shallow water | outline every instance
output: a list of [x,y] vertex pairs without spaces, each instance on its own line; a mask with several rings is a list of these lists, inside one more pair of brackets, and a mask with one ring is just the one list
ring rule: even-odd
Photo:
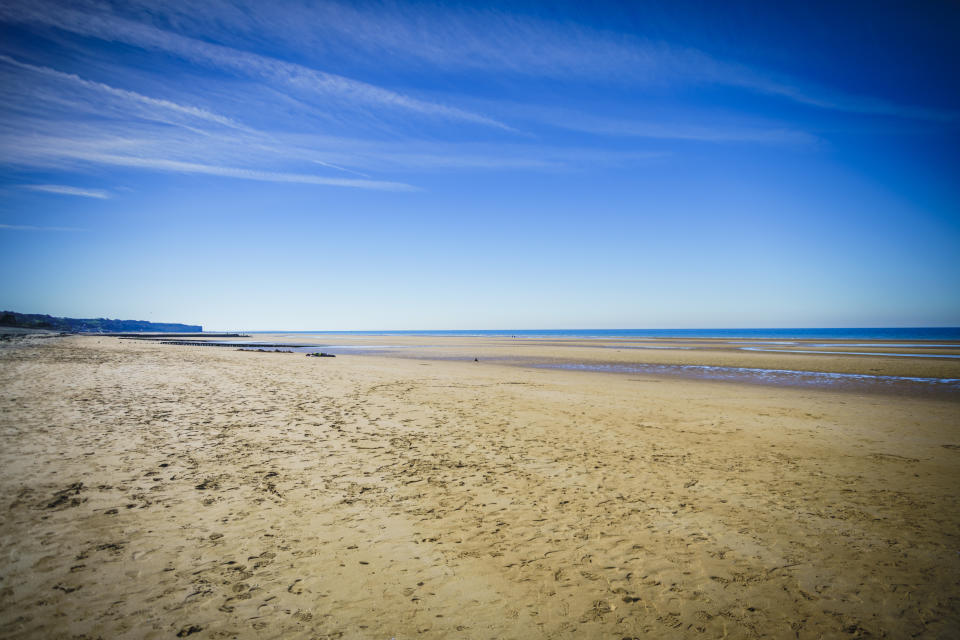
[[721,381],[785,386],[829,388],[840,388],[865,391],[897,389],[907,391],[944,391],[952,393],[960,392],[960,378],[943,378],[892,376],[865,374],[768,369],[706,365],[668,364],[597,364],[575,363],[539,363],[530,365],[536,368],[633,374],[668,377],[691,378]]
[[[870,342],[848,343],[805,343],[804,346],[813,347],[858,347],[901,348],[960,348],[960,344],[956,343],[950,344],[945,344],[921,342],[914,341],[906,343],[884,343]],[[765,344],[756,341],[754,344]]]
[[[762,352],[787,353],[820,354],[868,355],[879,356],[906,357],[933,358],[940,358],[955,359],[960,358],[960,355],[937,354],[923,353],[901,353],[879,352],[830,351],[814,350],[776,349],[753,347],[740,347],[740,350]],[[914,345],[907,345],[912,347]]]
[[[852,390],[868,392],[885,391],[926,394],[947,394],[951,397],[960,397],[960,378],[943,378],[809,371],[687,364],[543,362],[520,356],[487,356],[481,361],[537,368],[643,375],[794,387]],[[387,355],[398,357],[434,360],[471,361],[474,356],[420,352],[424,345],[333,345],[329,344],[303,345],[276,343],[269,347],[263,346],[253,347],[239,343],[219,343],[233,345],[242,350],[288,351],[297,354],[324,352],[336,355]],[[798,350],[738,347],[743,350],[783,353],[846,354],[883,355],[915,357],[960,357],[935,354],[916,354]],[[609,346],[618,349],[645,348],[641,346]],[[441,345],[427,345],[434,348]]]

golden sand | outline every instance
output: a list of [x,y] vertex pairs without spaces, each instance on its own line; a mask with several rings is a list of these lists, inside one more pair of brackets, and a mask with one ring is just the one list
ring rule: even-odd
[[[320,357],[171,346],[109,338],[71,337],[0,349],[0,636],[14,638],[378,638],[695,637],[699,638],[948,637],[960,627],[960,401],[948,397],[926,398],[522,368],[485,362],[492,354],[558,357],[574,349],[583,360],[640,358],[638,352],[541,343],[458,342],[446,352],[481,355],[480,363],[362,356]],[[716,345],[706,350],[643,352],[644,361],[720,362],[748,366],[939,375],[956,370],[957,362],[744,352]]]

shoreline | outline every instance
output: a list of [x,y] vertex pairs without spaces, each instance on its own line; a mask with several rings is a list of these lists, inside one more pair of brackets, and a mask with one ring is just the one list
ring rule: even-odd
[[[321,349],[337,355],[379,356],[429,360],[495,363],[534,368],[555,368],[658,377],[669,379],[686,378],[778,386],[818,387],[859,392],[935,395],[960,400],[960,344],[939,343],[918,354],[908,353],[918,347],[913,343],[901,343],[906,353],[889,353],[893,348],[887,341],[876,345],[877,352],[809,351],[807,342],[796,340],[787,348],[773,350],[752,346],[765,343],[708,339],[656,340],[656,344],[637,344],[636,340],[535,340],[530,338],[517,342],[501,338],[427,337],[408,335],[349,337],[312,336],[300,335],[298,341],[289,341],[290,334],[263,334],[260,340],[209,340],[210,345],[243,349],[275,349],[303,353]],[[177,342],[165,341],[170,346],[202,346],[206,341]],[[812,344],[826,344],[819,340]]]
[[960,341],[960,327],[938,326],[932,327],[772,328],[707,329],[514,329],[440,330],[339,330],[321,331],[248,330],[239,332],[253,335],[272,334],[387,337],[392,336],[435,337],[471,337],[554,339],[697,339],[735,340],[740,339],[760,340],[871,339],[921,341],[939,340]]

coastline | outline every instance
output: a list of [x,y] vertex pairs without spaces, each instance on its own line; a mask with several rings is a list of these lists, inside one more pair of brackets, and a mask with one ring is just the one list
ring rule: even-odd
[[960,533],[958,408],[953,400],[520,367],[497,363],[496,358],[596,358],[598,362],[723,363],[813,368],[953,375],[956,362],[883,357],[746,352],[733,349],[633,350],[566,344],[521,344],[488,338],[436,344],[436,338],[388,337],[410,351],[406,357],[350,354],[327,360],[84,336],[0,349],[1,424],[8,444],[0,455],[0,493],[9,509],[0,540],[8,570],[0,587],[0,626],[18,638],[60,635],[163,638],[180,633],[206,637],[451,637],[715,636],[944,635],[957,626]]
[[[845,340],[827,341],[794,339],[788,344],[769,345],[765,340],[718,339],[712,338],[678,339],[656,338],[554,339],[460,336],[425,336],[409,334],[377,335],[353,335],[264,333],[252,338],[209,341],[216,344],[242,346],[255,342],[258,348],[274,342],[282,349],[300,352],[322,349],[341,355],[373,355],[444,361],[473,361],[475,357],[486,363],[511,364],[517,366],[615,369],[624,367],[629,375],[670,376],[670,368],[678,369],[672,377],[698,378],[697,367],[730,369],[732,374],[743,369],[743,382],[765,382],[749,374],[753,370],[841,374],[840,378],[859,375],[875,377],[941,379],[951,383],[946,395],[955,391],[953,383],[960,382],[960,341],[923,346],[915,342],[903,342],[895,346],[888,342],[879,342],[877,346],[856,346],[857,353],[849,353],[851,348]],[[857,390],[869,390],[869,385],[861,385]],[[652,370],[644,374],[644,365]]]

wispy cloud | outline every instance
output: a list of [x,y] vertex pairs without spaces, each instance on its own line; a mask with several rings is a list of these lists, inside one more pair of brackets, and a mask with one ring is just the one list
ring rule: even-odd
[[557,123],[557,125],[573,130],[602,135],[668,140],[675,140],[717,143],[739,142],[746,143],[807,145],[817,143],[819,138],[806,132],[784,128],[756,128],[719,125],[714,127],[679,123],[665,123],[622,121],[592,121]]
[[573,109],[531,105],[511,105],[503,106],[513,119],[545,125],[554,128],[597,135],[617,139],[639,139],[717,143],[746,143],[801,146],[816,145],[823,141],[815,134],[780,122],[759,118],[747,118],[697,110],[678,110],[674,113],[639,113],[633,118],[610,116]]
[[[658,105],[642,91],[623,97],[623,89],[668,84],[670,89],[719,85],[774,95],[822,109],[843,109],[933,119],[950,115],[933,110],[915,113],[900,105],[830,96],[745,66],[728,63],[699,50],[645,40],[635,36],[503,12],[414,5],[288,4],[279,12],[246,0],[156,3],[134,0],[119,4],[85,0],[65,4],[11,0],[0,4],[0,21],[15,24],[45,46],[0,43],[0,164],[49,171],[86,171],[92,167],[213,176],[233,179],[410,192],[427,171],[568,171],[655,161],[690,147],[663,141],[815,147],[822,141],[802,125],[737,111],[744,95],[739,91],[727,118],[713,105],[677,114],[675,95]],[[403,92],[319,69],[319,66],[397,86],[436,87]],[[135,66],[109,42],[137,47]],[[458,93],[445,94],[439,89],[449,80]],[[36,182],[74,181],[47,175]],[[584,95],[583,87],[598,88],[595,95]],[[525,130],[521,137],[506,122]]]
[[196,39],[104,13],[89,14],[62,7],[53,8],[34,4],[19,4],[11,2],[0,6],[0,19],[7,22],[41,24],[78,34],[164,52],[178,56],[193,62],[252,77],[258,77],[289,86],[308,93],[332,96],[345,101],[373,105],[383,108],[398,109],[425,115],[510,130],[509,126],[492,118],[455,107],[416,98],[351,78],[262,55]]
[[25,225],[20,225],[0,224],[0,230],[19,231],[34,231],[41,232],[45,231],[62,232],[83,231],[84,229],[72,227],[41,226]]
[[[18,166],[57,170],[61,170],[93,165],[185,174],[194,174],[275,183],[290,183],[377,190],[415,191],[416,187],[402,182],[366,179],[357,179],[322,176],[307,172],[264,170],[255,166],[274,162],[280,151],[258,146],[257,139],[240,139],[200,136],[188,131],[179,136],[160,131],[151,137],[148,131],[139,128],[126,132],[119,128],[112,136],[101,130],[79,128],[70,136],[53,136],[35,132],[16,134],[0,130],[0,146],[19,150],[7,162]],[[25,188],[54,193],[100,197],[97,192],[54,185],[24,185]],[[236,158],[246,150],[245,157],[251,166],[235,166],[227,163],[230,158]]]
[[[242,179],[405,191],[416,190],[416,186],[403,182],[349,179],[315,175],[305,167],[313,165],[360,174],[349,167],[362,167],[381,172],[536,170],[541,171],[574,170],[585,167],[614,166],[663,158],[664,152],[628,150],[615,151],[574,147],[548,147],[540,145],[492,143],[462,143],[452,148],[448,143],[411,140],[393,142],[298,134],[261,134],[202,135],[187,129],[175,131],[117,124],[108,128],[79,125],[54,135],[45,132],[40,125],[23,121],[15,131],[0,129],[0,147],[19,150],[6,161],[15,166],[48,170],[76,170],[88,166],[109,166],[156,171],[202,174]],[[298,170],[263,170],[264,166],[277,166],[280,159],[284,165]]]
[[[49,67],[39,66],[22,62],[6,55],[0,54],[0,62],[10,65],[14,67],[58,81],[71,84],[128,103],[166,113],[172,113],[237,129],[247,129],[243,125],[225,116],[220,115],[201,108],[180,104],[167,100],[154,98],[132,91],[121,89],[102,83],[88,80],[74,74],[62,72]],[[167,121],[163,116],[153,118],[162,121]]]
[[29,184],[20,186],[22,188],[33,191],[63,195],[74,196],[98,199],[108,199],[112,196],[108,191],[99,189],[80,188],[66,185],[48,184]]
[[410,191],[417,190],[413,186],[399,182],[381,181],[361,179],[350,179],[332,178],[306,174],[265,171],[225,166],[219,166],[177,161],[159,158],[149,158],[93,153],[86,154],[78,153],[73,156],[93,163],[180,173],[208,175],[268,182],[293,183],[397,191]]
[[788,80],[771,79],[757,79],[752,82],[745,82],[745,86],[759,89],[768,94],[781,96],[799,103],[825,109],[869,115],[891,116],[910,119],[949,122],[960,120],[960,112],[955,110],[931,108],[913,105],[906,105],[867,96],[858,96],[816,87],[800,87]]
[[370,176],[366,174],[360,172],[345,168],[329,162],[325,162],[320,160],[314,159],[312,162],[319,165],[335,169],[336,170],[360,176],[364,178],[370,178]]
[[372,66],[422,67],[456,73],[480,72],[572,80],[593,84],[608,83],[635,85],[697,85],[705,83],[740,88],[827,110],[939,121],[956,121],[960,116],[956,110],[923,107],[865,95],[856,95],[784,75],[773,70],[726,60],[698,48],[630,34],[492,9],[478,9],[425,4],[318,2],[285,4],[283,11],[268,3],[251,0],[195,2],[171,0],[159,6],[149,0],[129,0],[128,13],[148,18],[160,15],[167,21],[199,33],[216,33],[235,40],[270,41],[280,46],[288,44],[303,52],[318,52],[322,55],[342,55],[346,50],[354,59],[362,57]]

